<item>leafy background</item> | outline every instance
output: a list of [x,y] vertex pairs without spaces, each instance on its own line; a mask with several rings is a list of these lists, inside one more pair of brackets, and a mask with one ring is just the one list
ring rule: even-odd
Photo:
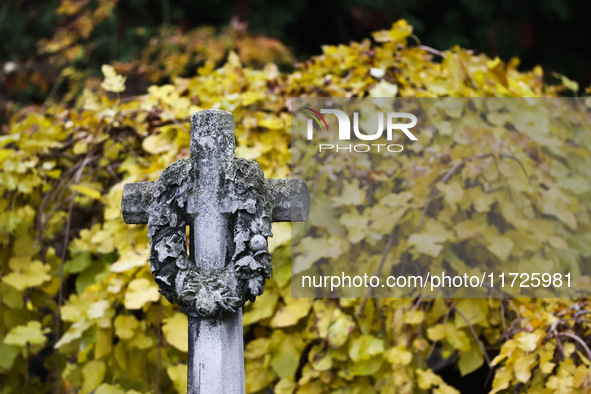
[[[547,96],[585,94],[575,81],[559,75],[556,84],[548,84],[544,67],[518,68],[518,58],[489,56],[456,46],[450,49],[418,45],[411,25],[402,19],[355,43],[323,46],[321,54],[305,59],[305,48],[292,53],[279,39],[248,32],[246,24],[236,18],[224,29],[184,26],[170,3],[63,0],[56,2],[10,2],[2,4],[2,72],[0,206],[0,314],[0,389],[2,393],[170,393],[186,391],[187,318],[159,296],[147,264],[148,247],[145,226],[127,226],[120,217],[120,202],[124,183],[155,179],[171,162],[189,156],[189,116],[200,109],[218,108],[234,112],[238,156],[257,160],[268,177],[285,177],[290,175],[290,96],[365,96],[379,85],[400,96]],[[283,224],[274,227],[273,250],[274,272],[264,294],[244,311],[247,392],[252,393],[450,393],[482,391],[511,392],[583,393],[589,390],[589,304],[586,299],[440,300],[433,302],[416,299],[294,299],[290,297],[290,227]],[[563,189],[570,210],[578,214],[579,232],[588,232],[587,202]],[[124,14],[145,21],[146,26],[120,23],[124,10],[154,10],[170,19],[170,25],[141,12]],[[535,141],[526,141],[551,167],[562,168],[548,150]],[[580,172],[590,168],[588,149],[576,149]],[[575,259],[589,256],[591,249],[586,241],[572,247]],[[433,189],[439,179],[418,175],[417,179]],[[565,133],[559,137],[575,148],[580,141]],[[231,10],[215,2],[222,22]],[[452,145],[433,145],[432,152]]]

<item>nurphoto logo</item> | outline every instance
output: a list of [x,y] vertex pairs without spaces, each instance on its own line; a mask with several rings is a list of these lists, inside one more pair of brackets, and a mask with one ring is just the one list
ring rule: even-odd
[[[386,118],[386,137],[388,141],[392,141],[393,131],[398,130],[402,131],[410,140],[415,141],[418,140],[409,129],[417,125],[417,117],[410,113],[389,112],[384,116],[383,112],[378,112],[378,124],[377,131],[373,134],[365,134],[360,131],[359,124],[359,112],[353,112],[353,131],[356,138],[365,141],[373,141],[382,137],[384,130],[384,117]],[[332,114],[337,117],[338,125],[338,139],[346,141],[351,139],[351,123],[349,115],[340,110],[334,109],[321,109],[319,112],[309,107],[303,107],[305,114],[311,117],[307,122],[307,140],[313,140],[314,132],[314,120],[320,130],[329,131],[327,122],[321,114]],[[400,152],[405,148],[399,144],[358,144],[345,146],[329,144],[319,144],[319,151],[328,150],[343,151],[368,152],[372,150],[379,152],[382,147],[386,147],[383,151],[387,151],[395,153]],[[395,123],[395,119],[410,119],[410,123]]]

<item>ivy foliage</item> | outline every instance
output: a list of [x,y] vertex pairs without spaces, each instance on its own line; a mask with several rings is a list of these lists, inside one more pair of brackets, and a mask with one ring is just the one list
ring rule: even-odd
[[[374,33],[374,38],[345,45],[323,47],[322,53],[299,65],[293,73],[281,73],[273,62],[256,69],[246,66],[232,49],[220,66],[206,61],[192,78],[174,78],[172,84],[150,86],[145,94],[121,98],[128,81],[115,68],[103,66],[103,81],[88,79],[73,105],[50,102],[43,106],[26,106],[13,115],[0,135],[0,263],[2,279],[0,283],[0,391],[4,393],[49,393],[57,383],[62,393],[128,394],[153,392],[186,393],[187,318],[158,294],[147,260],[149,249],[146,226],[126,226],[120,215],[123,184],[154,180],[173,161],[189,157],[189,121],[191,113],[212,107],[234,112],[238,156],[258,161],[267,177],[287,177],[290,173],[290,98],[300,96],[366,97],[374,88],[399,96],[556,96],[565,86],[544,84],[540,66],[528,72],[517,72],[518,58],[505,62],[456,47],[443,53],[407,44],[413,28],[401,19],[388,30]],[[263,295],[244,309],[246,384],[248,394],[273,389],[275,393],[416,393],[426,390],[441,394],[458,393],[426,362],[434,352],[450,358],[464,376],[488,362],[486,348],[498,349],[500,355],[494,359],[493,392],[584,393],[590,388],[587,314],[591,309],[587,300],[525,299],[512,300],[437,299],[433,302],[408,299],[291,299],[290,226],[277,224],[269,247],[273,255],[274,272]],[[590,169],[588,147],[579,146],[581,172]],[[431,186],[436,180],[417,172],[415,181]],[[428,160],[429,149],[402,160]],[[589,215],[578,215],[581,231],[589,227]],[[537,141],[527,142],[542,155],[546,154]],[[578,210],[586,212],[589,200],[581,200]],[[565,192],[573,207],[577,197]],[[578,248],[588,255],[588,243]],[[55,382],[56,360],[60,381]]]
[[[260,35],[250,34],[247,30],[248,24],[234,18],[227,27],[217,29],[210,26],[203,26],[189,31],[184,27],[165,24],[159,25],[146,19],[143,0],[131,4],[114,0],[87,1],[65,0],[51,0],[37,5],[30,2],[23,4],[24,10],[18,11],[18,4],[5,3],[0,6],[0,37],[8,36],[9,45],[0,49],[0,104],[6,101],[11,106],[19,107],[32,101],[36,102],[57,99],[70,102],[79,95],[90,77],[98,77],[103,63],[110,61],[119,72],[123,72],[129,77],[127,93],[143,92],[151,84],[167,82],[176,77],[194,73],[197,66],[210,62],[217,66],[224,60],[230,50],[235,51],[244,65],[260,67],[269,61],[281,65],[288,65],[294,62],[293,55],[284,44],[275,39]],[[130,21],[120,15],[127,6],[132,8],[126,12],[132,15],[141,14],[141,24],[134,22],[129,26]],[[32,37],[48,29],[48,22],[56,23],[56,30],[52,33],[41,34],[43,38],[31,44]],[[15,36],[19,38],[18,43],[12,42]],[[15,48],[6,54],[7,48]],[[42,19],[32,16],[43,15]],[[0,121],[4,117],[0,111]]]

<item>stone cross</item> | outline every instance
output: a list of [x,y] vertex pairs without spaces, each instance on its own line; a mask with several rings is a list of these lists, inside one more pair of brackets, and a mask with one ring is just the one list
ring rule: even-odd
[[[129,224],[148,224],[151,250],[150,263],[161,293],[170,301],[181,305],[181,310],[189,316],[188,394],[244,394],[245,388],[243,350],[242,307],[247,300],[253,301],[257,296],[262,294],[265,281],[271,275],[271,256],[268,250],[267,237],[271,235],[271,222],[306,221],[308,216],[310,199],[306,183],[302,180],[290,179],[265,179],[262,170],[256,162],[235,157],[234,117],[230,112],[212,109],[193,114],[191,121],[190,159],[179,160],[164,170],[157,181],[126,184],[123,191],[122,212],[124,221]],[[189,255],[186,249],[186,225],[190,227]]]

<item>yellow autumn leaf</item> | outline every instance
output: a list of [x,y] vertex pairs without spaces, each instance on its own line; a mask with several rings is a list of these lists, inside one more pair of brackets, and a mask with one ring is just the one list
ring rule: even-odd
[[70,187],[71,189],[80,193],[86,196],[90,197],[94,199],[99,200],[101,199],[101,193],[98,191],[88,187],[80,185],[71,185]]
[[543,193],[543,198],[542,213],[554,216],[564,223],[568,225],[572,230],[576,230],[577,226],[577,220],[575,214],[570,210],[571,200],[563,192],[556,187],[554,187]]
[[255,393],[269,386],[272,382],[276,380],[277,376],[271,368],[264,364],[264,361],[258,360],[247,360],[245,363],[245,384],[247,393]]
[[425,233],[415,233],[410,236],[408,240],[408,244],[415,247],[416,250],[420,253],[428,255],[433,257],[437,257],[443,248],[442,242],[446,241],[446,237],[442,236]]
[[324,257],[327,257],[326,251],[328,242],[327,238],[306,237],[299,243],[299,247],[303,252],[294,258],[292,269],[292,275],[308,270],[315,262]]
[[565,356],[565,357],[569,357],[574,353],[575,349],[575,344],[571,342],[568,342],[563,344],[563,348]]
[[438,324],[430,328],[429,326],[427,329],[427,336],[430,340],[434,341],[438,341],[444,338],[446,334],[446,326],[443,324]]
[[384,361],[382,355],[376,355],[378,356],[373,356],[368,359],[359,361],[354,363],[352,371],[353,375],[358,376],[367,376],[372,375],[379,371]]
[[359,242],[364,239],[367,234],[368,230],[368,226],[370,218],[367,214],[370,210],[366,209],[362,216],[356,208],[348,212],[343,214],[340,218],[340,222],[347,228],[348,234],[347,238],[350,242],[354,244]]
[[178,312],[171,317],[163,320],[162,333],[163,331],[164,336],[169,343],[176,348],[184,352],[188,352],[188,319],[185,314]]
[[330,370],[333,366],[333,358],[331,352],[325,351],[319,346],[317,345],[312,348],[309,354],[308,358],[310,362],[310,366],[316,371],[326,371]]
[[111,385],[106,383],[102,383],[94,392],[94,394],[131,394],[130,391],[133,392],[133,390],[127,391],[123,390],[119,385]]
[[62,172],[62,170],[58,169],[54,169],[56,170],[51,170],[46,172],[47,176],[48,176],[54,179],[58,179]]
[[62,320],[70,322],[74,322],[79,321],[82,317],[82,313],[78,307],[74,305],[63,305],[60,312]]
[[489,312],[489,307],[486,299],[478,298],[470,299],[466,298],[457,302],[456,306],[455,308],[464,315],[462,317],[458,312],[455,316],[455,323],[456,327],[461,328],[470,325],[474,326],[475,325],[486,322]]
[[461,329],[456,328],[455,325],[448,322],[445,326],[446,328],[446,337],[448,342],[456,349],[462,351],[470,351],[470,341],[468,337],[465,332]]
[[325,339],[328,334],[328,328],[331,322],[334,315],[334,311],[336,310],[336,304],[328,300],[324,300],[321,299],[314,301],[313,307],[314,315],[314,328],[318,337]]
[[15,345],[23,347],[28,343],[34,345],[40,345],[45,343],[47,339],[41,328],[41,323],[36,321],[30,321],[25,325],[20,325],[12,328],[4,338],[3,342],[9,345]]
[[153,282],[145,278],[139,278],[131,281],[125,294],[124,303],[125,307],[130,310],[137,309],[141,309],[146,303],[159,301],[160,296],[157,285]]
[[553,72],[552,75],[557,78],[559,78],[564,86],[576,94],[579,90],[579,86],[578,82],[574,81],[563,75]]
[[540,363],[540,371],[545,374],[547,374],[551,373],[554,369],[556,365],[555,363],[549,361],[545,361],[547,362]]
[[174,385],[176,391],[180,394],[187,394],[187,364],[178,364],[176,365],[167,367],[167,373],[169,377],[172,381]]
[[68,330],[58,341],[54,346],[57,350],[62,346],[70,343],[77,339],[81,338],[82,334],[92,325],[90,322],[85,319],[81,319],[70,326]]
[[377,42],[392,42],[397,44],[400,43],[404,43],[407,37],[411,35],[413,30],[413,27],[409,25],[407,21],[403,19],[401,19],[396,22],[394,22],[390,30],[384,30],[372,33],[374,38]]
[[377,83],[374,87],[369,90],[369,97],[396,97],[398,90],[398,86],[389,82],[385,80],[381,80],[381,81]]
[[87,314],[88,318],[94,319],[98,319],[102,318],[110,307],[110,305],[109,301],[105,300],[101,300],[95,302],[90,305],[87,311]]
[[407,350],[405,346],[401,345],[388,349],[384,353],[384,358],[389,362],[394,365],[399,365],[404,366],[409,365],[412,360],[413,356],[411,352]]
[[576,388],[588,387],[590,383],[590,372],[589,367],[583,365],[579,365],[575,371],[573,375],[573,387]]
[[110,271],[115,272],[123,272],[135,268],[143,266],[148,264],[149,248],[146,248],[140,249],[136,249],[127,253],[123,255],[113,264],[109,267]]
[[273,237],[268,239],[268,244],[269,252],[273,253],[272,252],[282,245],[288,244],[291,240],[291,224],[282,222],[278,223],[274,222],[276,223],[272,223],[272,229]]
[[124,339],[131,339],[134,335],[134,330],[138,327],[139,323],[135,317],[131,315],[130,316],[120,315],[115,318],[114,322],[115,332],[118,337]]
[[366,360],[373,356],[383,353],[384,349],[384,345],[383,341],[377,338],[370,335],[360,335],[351,342],[349,349],[349,357],[355,362],[362,360]]
[[248,342],[244,351],[244,357],[247,359],[255,359],[263,356],[267,354],[269,350],[270,340],[269,338],[258,338]]
[[439,386],[443,381],[440,376],[436,374],[430,369],[425,370],[418,369],[416,372],[418,376],[418,385],[420,389],[426,390],[434,386]]
[[469,351],[465,352],[460,351],[459,354],[458,366],[460,370],[461,375],[464,376],[474,371],[480,367],[484,362],[484,358],[482,352],[480,348],[476,346],[472,346]]
[[531,333],[525,332],[520,333],[517,338],[518,346],[519,348],[526,352],[532,352],[537,348],[538,344],[544,335],[543,331],[537,330]]
[[139,349],[147,349],[152,348],[155,344],[154,339],[150,336],[147,335],[143,333],[141,333],[131,338],[133,339],[129,342],[131,346],[135,347]]
[[496,370],[492,385],[492,389],[489,394],[494,394],[509,387],[510,383],[514,376],[513,375],[512,370],[505,367],[503,367]]
[[125,91],[125,85],[126,77],[117,74],[113,67],[106,64],[102,66],[102,71],[105,78],[101,85],[104,90],[111,92],[119,93]]
[[166,152],[173,148],[173,142],[169,133],[165,132],[161,132],[155,135],[151,135],[145,138],[142,143],[142,146],[145,151],[152,154],[157,154],[161,153]]
[[284,128],[285,127],[283,122],[282,119],[274,118],[267,118],[258,121],[258,125],[272,130],[280,130]]
[[352,317],[342,312],[337,308],[333,313],[333,321],[330,325],[328,329],[327,336],[327,341],[330,346],[334,348],[338,348],[344,345],[355,328],[355,323]]
[[276,394],[293,394],[297,386],[295,382],[294,383],[292,379],[283,378],[285,379],[280,379],[274,387],[273,392]]
[[391,233],[400,220],[407,212],[407,207],[393,208],[387,207],[380,203],[375,205],[370,209],[366,209],[366,212],[370,210],[371,229],[376,231],[380,234],[387,234]]
[[111,353],[113,347],[113,343],[112,328],[102,329],[97,330],[97,339],[95,347],[95,358],[99,359],[108,354]]
[[424,320],[425,314],[424,310],[411,310],[405,314],[404,321],[404,323],[413,325],[417,325],[421,323]]
[[343,189],[340,196],[336,196],[331,199],[331,201],[334,206],[353,205],[362,205],[366,197],[366,193],[365,188],[360,188],[359,179],[354,179],[351,181],[343,181]]
[[448,385],[444,383],[442,383],[438,388],[434,388],[433,390],[433,394],[461,394],[460,392],[453,387]]
[[105,376],[106,369],[106,365],[102,361],[94,360],[87,363],[82,370],[82,374],[84,378],[84,382],[81,390],[81,394],[86,394],[90,393],[96,389],[103,381]]
[[271,317],[275,314],[276,307],[279,295],[275,289],[269,289],[268,285],[262,295],[258,297],[255,303],[250,303],[245,307],[243,315],[243,325],[247,326],[255,323],[261,320]]
[[515,362],[514,366],[514,370],[515,378],[522,383],[526,383],[530,380],[531,376],[531,369],[536,361],[536,356],[533,354],[529,354],[518,358]]
[[487,247],[488,250],[499,258],[503,261],[507,260],[513,248],[514,244],[510,238],[505,236],[496,236],[489,238],[490,243]]
[[51,267],[47,264],[42,264],[41,261],[34,261],[17,272],[12,272],[2,277],[2,282],[20,291],[22,291],[29,287],[35,287],[41,285],[52,278],[49,274]]
[[444,197],[444,200],[452,209],[454,213],[457,209],[457,204],[461,202],[464,196],[464,192],[462,187],[459,182],[451,182],[447,184],[441,182],[437,182],[437,188],[440,190]]
[[289,298],[286,305],[279,309],[271,321],[271,326],[276,327],[287,327],[296,324],[299,320],[307,315],[311,307],[314,300],[309,298]]
[[390,193],[380,199],[380,203],[388,207],[397,208],[408,206],[409,200],[411,200],[413,196],[412,192],[405,191],[407,192],[394,193]]

